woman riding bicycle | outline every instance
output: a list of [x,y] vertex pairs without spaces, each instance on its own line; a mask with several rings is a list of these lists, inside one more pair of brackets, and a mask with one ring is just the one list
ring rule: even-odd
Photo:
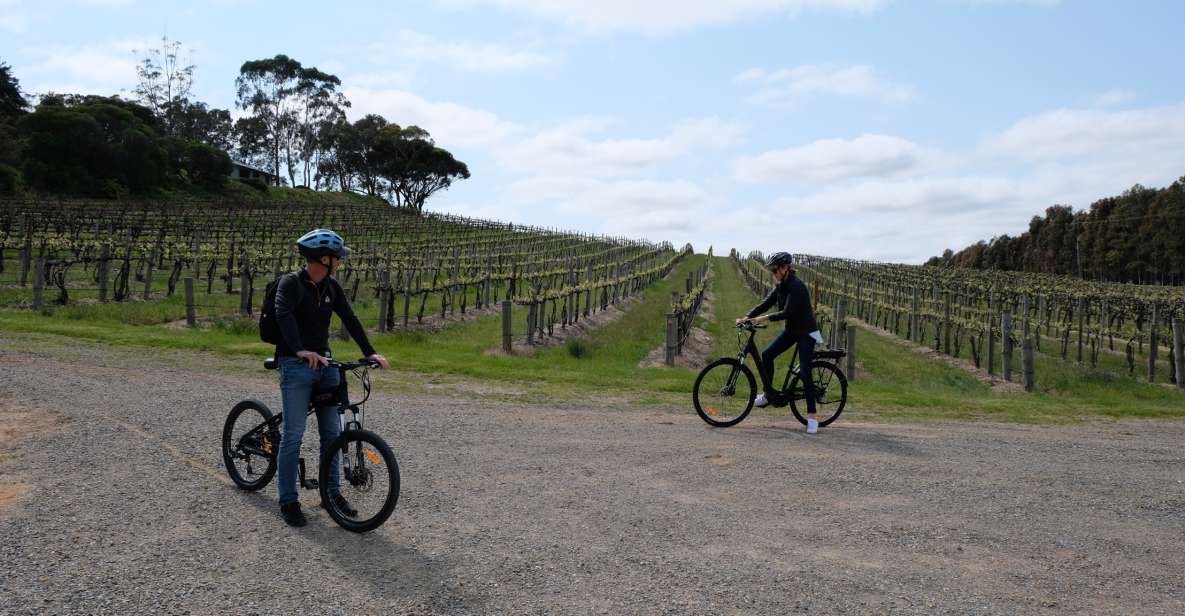
[[[786,321],[786,328],[761,353],[762,368],[761,374],[763,391],[753,403],[758,407],[780,402],[771,383],[775,358],[797,343],[800,366],[811,366],[815,344],[822,342],[806,285],[796,276],[792,256],[785,252],[776,252],[768,258],[765,265],[778,283],[764,300],[744,317],[736,319],[737,324],[747,321],[762,323],[769,321]],[[807,434],[815,434],[818,428],[815,385],[812,378],[804,378],[804,384],[807,407]],[[775,306],[778,311],[762,316],[757,316]]]
[[[338,369],[329,368],[329,327],[332,314],[336,313],[366,357],[378,362],[383,368],[389,367],[386,359],[375,352],[339,284],[332,276],[340,262],[350,251],[337,233],[327,229],[314,229],[297,240],[296,247],[307,263],[298,273],[284,276],[277,285],[275,299],[275,318],[283,339],[277,346],[276,355],[279,366],[284,421],[278,456],[278,491],[282,518],[291,526],[304,526],[307,522],[300,508],[296,484],[300,448],[305,429],[305,414],[314,389],[333,389],[339,385]],[[339,414],[333,407],[316,410],[322,455],[341,432]],[[334,463],[329,478],[329,493],[340,510],[350,515],[353,510],[338,490],[339,470]]]

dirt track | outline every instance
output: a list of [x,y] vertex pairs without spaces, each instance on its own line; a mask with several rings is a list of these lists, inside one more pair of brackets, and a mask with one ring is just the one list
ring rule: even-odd
[[[890,425],[860,421],[858,409],[816,437],[806,437],[790,419],[753,417],[734,429],[710,430],[694,414],[600,407],[545,408],[383,395],[371,404],[368,426],[393,442],[402,467],[405,488],[394,519],[377,532],[360,536],[341,531],[317,511],[306,529],[288,529],[278,519],[274,488],[248,495],[228,485],[218,452],[221,421],[233,401],[254,396],[278,407],[275,381],[156,367],[141,355],[135,367],[88,350],[72,361],[1,352],[0,423],[54,412],[63,422],[48,431],[15,435],[0,454],[0,485],[25,485],[0,505],[0,613],[311,613],[732,613],[1185,614],[1185,424],[1160,422],[1095,423],[1070,427],[1035,427],[969,423]],[[303,493],[306,510],[315,512],[316,494]]]

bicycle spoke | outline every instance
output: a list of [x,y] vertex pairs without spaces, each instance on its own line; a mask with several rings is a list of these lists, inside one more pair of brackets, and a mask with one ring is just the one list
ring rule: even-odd
[[258,489],[269,482],[275,470],[275,454],[278,450],[278,433],[265,424],[268,418],[264,410],[249,406],[233,412],[224,427],[223,456],[228,472],[237,485],[244,489],[253,490]]
[[381,514],[393,492],[397,492],[398,488],[397,484],[393,485],[387,459],[375,445],[364,440],[351,440],[346,442],[336,451],[341,462],[340,493],[358,513],[346,517],[352,521],[363,521],[370,520]]
[[742,378],[742,370],[736,364],[720,364],[709,368],[700,376],[697,392],[697,403],[702,413],[710,423],[727,423],[742,416],[749,407],[751,393],[748,378]]

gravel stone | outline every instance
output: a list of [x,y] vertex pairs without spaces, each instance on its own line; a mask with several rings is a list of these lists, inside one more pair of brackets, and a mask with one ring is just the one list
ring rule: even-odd
[[[155,362],[152,354],[83,347],[68,359],[1,350],[0,422],[10,408],[35,409],[66,418],[62,426],[9,444],[0,459],[0,482],[24,481],[31,489],[0,513],[0,614],[934,614],[1185,614],[1185,423],[1163,421],[1097,421],[1068,427],[977,423],[884,424],[860,420],[858,386],[852,389],[854,407],[836,424],[809,438],[792,418],[753,417],[730,429],[710,429],[689,409],[679,413],[596,403],[561,407],[527,406],[442,396],[376,395],[368,406],[367,427],[390,441],[402,466],[403,490],[394,518],[376,532],[358,536],[340,529],[317,507],[317,494],[301,492],[311,525],[291,530],[279,518],[274,484],[255,494],[240,492],[226,477],[219,450],[222,421],[235,401],[255,396],[276,410],[280,400],[273,375],[237,376]],[[316,429],[309,426],[306,458],[316,448]]]

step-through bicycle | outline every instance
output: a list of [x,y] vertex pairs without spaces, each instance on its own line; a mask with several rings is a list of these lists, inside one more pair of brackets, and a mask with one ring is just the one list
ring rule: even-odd
[[[707,423],[715,427],[730,427],[742,421],[752,410],[758,389],[758,383],[752,371],[746,364],[746,359],[751,358],[760,376],[764,370],[754,339],[757,330],[767,326],[746,321],[737,324],[739,349],[736,357],[725,357],[708,364],[698,375],[693,388],[693,401],[697,414]],[[845,351],[838,349],[817,349],[810,366],[805,369],[798,365],[798,349],[796,345],[780,390],[766,393],[773,407],[783,407],[789,404],[793,414],[800,423],[806,424],[806,397],[803,379],[808,376],[814,380],[816,409],[819,426],[827,426],[838,418],[847,403],[847,378],[835,362],[846,355]]]

